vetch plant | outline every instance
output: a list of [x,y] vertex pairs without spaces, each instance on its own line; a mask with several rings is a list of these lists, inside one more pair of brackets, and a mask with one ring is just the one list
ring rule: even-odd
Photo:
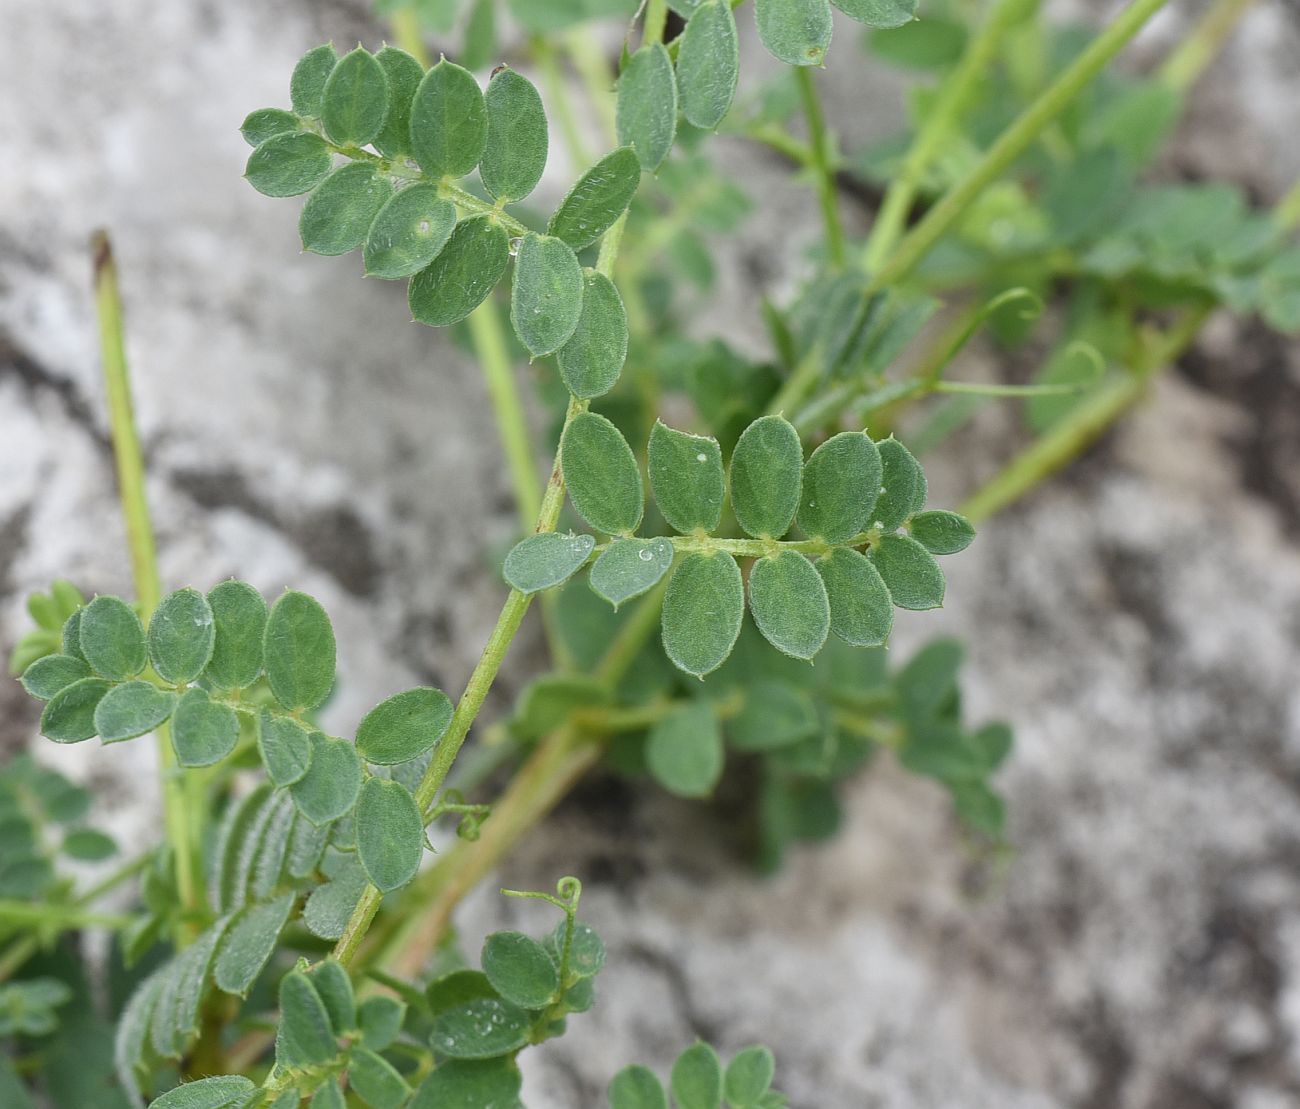
[[[1300,329],[1299,190],[1266,215],[1223,186],[1147,186],[1139,180],[1240,5],[1224,0],[1148,80],[1103,72],[1164,1],[1136,0],[1094,38],[1043,26],[1032,0],[995,0],[969,25],[965,5],[886,0],[756,0],[750,7],[760,43],[790,69],[757,90],[740,73],[739,0],[454,0],[387,7],[401,47],[308,50],[289,77],[288,106],[257,109],[244,120],[248,183],[267,197],[306,197],[298,218],[304,248],[328,256],[359,251],[365,275],[405,286],[414,320],[455,331],[474,350],[491,398],[520,514],[520,537],[503,559],[504,606],[462,693],[412,688],[376,704],[350,737],[330,734],[322,714],[336,685],[337,644],[327,613],[293,588],[270,597],[240,580],[164,591],[157,572],[108,240],[95,243],[95,277],[113,440],[136,587],[134,598],[83,594],[63,580],[29,600],[35,627],[15,647],[10,665],[41,709],[40,732],[59,744],[156,737],[163,776],[165,841],[84,888],[68,865],[112,858],[116,844],[85,822],[90,794],[26,757],[0,771],[0,1032],[15,1048],[0,1070],[5,1105],[121,1106],[423,1109],[520,1105],[520,1056],[593,1007],[605,950],[568,876],[550,893],[503,891],[561,911],[555,927],[489,934],[475,969],[463,964],[448,931],[455,906],[586,772],[597,766],[687,798],[709,799],[730,768],[744,781],[753,858],[775,868],[791,845],[836,832],[841,784],[884,754],[944,787],[974,850],[1004,852],[1005,811],[991,781],[1013,743],[1006,725],[965,723],[958,683],[962,644],[940,639],[895,666],[885,652],[897,614],[940,607],[947,587],[940,559],[961,554],[981,521],[1064,465],[1131,405],[1220,305]],[[750,202],[710,140],[713,131],[772,148],[808,178],[823,234],[794,299],[761,304],[771,357],[754,362],[687,325],[716,272],[709,237],[735,230]],[[866,151],[840,151],[821,111],[815,70],[856,45],[832,44],[833,8],[860,24],[873,57],[933,74],[903,138]],[[774,1055],[759,1045],[723,1059],[701,1042],[683,1050],[665,1083],[640,1064],[608,1078],[614,1109],[774,1109]],[[932,505],[921,459],[995,397],[1025,400],[1026,446],[958,511]],[[977,383],[948,376],[978,331],[1007,346],[1035,344],[1038,319],[1056,325],[1034,382]],[[486,697],[536,598],[550,661],[502,720],[479,722]],[[555,429],[551,476],[541,482],[513,364],[527,361]],[[884,190],[869,237],[855,244],[842,224],[839,181],[848,176]],[[554,122],[578,173],[555,204],[538,205]],[[108,929],[107,990],[95,991],[72,938],[82,929]],[[575,122],[565,67],[581,80],[603,132],[599,149]],[[603,17],[627,29],[615,72],[585,25]],[[420,20],[442,37],[463,31],[461,61],[425,57]],[[530,37],[499,66],[498,7]],[[131,879],[139,895],[109,913],[98,902]]]

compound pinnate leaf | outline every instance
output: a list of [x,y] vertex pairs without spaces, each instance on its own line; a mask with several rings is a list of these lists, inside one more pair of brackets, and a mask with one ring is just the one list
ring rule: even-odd
[[822,579],[807,558],[794,551],[789,550],[755,561],[749,577],[750,608],[760,632],[777,649],[795,658],[810,660],[820,651],[830,631],[831,618],[827,591]]
[[97,703],[94,714],[94,727],[104,743],[120,742],[143,735],[154,730],[169,718],[178,700],[174,692],[160,689],[150,682],[135,680],[116,685]]
[[674,530],[684,534],[700,530],[710,534],[720,523],[725,484],[720,449],[717,441],[710,437],[694,435],[670,428],[657,420],[649,438],[648,451],[648,472],[652,492],[665,519]]
[[785,683],[770,680],[744,686],[744,703],[740,712],[727,722],[727,734],[732,746],[743,751],[765,751],[787,746],[808,738],[817,732],[820,724],[812,698],[807,692]]
[[257,680],[263,669],[263,638],[268,612],[265,601],[258,592],[246,583],[231,580],[221,583],[208,592],[208,602],[213,614],[215,634],[213,652],[204,674],[217,688],[230,689],[247,687]]
[[184,684],[192,681],[202,673],[211,659],[215,644],[215,628],[213,612],[205,596],[192,588],[186,588],[169,594],[162,599],[150,620],[147,635],[150,661],[160,677],[171,684]]
[[299,218],[299,232],[304,249],[326,256],[342,255],[362,245],[376,216],[393,194],[393,186],[387,179],[379,176],[374,167],[368,163],[354,162],[337,168],[314,190],[304,206]]
[[289,788],[294,803],[300,813],[314,824],[321,825],[342,817],[354,807],[361,788],[363,773],[362,764],[353,745],[345,740],[329,737],[318,731],[310,735],[312,746],[311,763],[306,774]]
[[859,552],[848,548],[838,548],[816,562],[815,566],[825,585],[830,607],[831,630],[841,639],[854,646],[871,647],[885,644],[893,625],[893,603],[888,589],[872,561]]
[[775,1061],[772,1053],[766,1046],[753,1045],[740,1051],[727,1066],[725,1074],[725,1098],[731,1105],[745,1107],[757,1105],[769,1089],[775,1073]]
[[148,661],[147,649],[144,629],[135,611],[119,598],[105,595],[96,597],[80,614],[80,645],[82,655],[93,670],[102,677],[119,682],[134,677],[144,669]]
[[617,90],[616,125],[618,141],[633,148],[642,168],[653,173],[669,153],[676,133],[677,113],[677,90],[672,61],[662,42],[641,46],[628,61],[619,77]]
[[547,234],[563,239],[576,251],[588,246],[608,230],[629,206],[640,182],[642,169],[635,151],[626,145],[608,154],[587,171],[568,192],[548,223]]
[[844,432],[830,438],[816,449],[804,467],[802,492],[798,515],[799,526],[808,535],[831,544],[841,544],[862,531],[869,519],[880,490],[882,469],[879,451],[867,435],[861,432]]
[[560,374],[570,393],[582,399],[598,397],[609,391],[618,380],[627,356],[629,334],[625,308],[617,288],[609,278],[598,272],[589,270],[584,273],[581,310],[574,333],[558,351],[557,361]]
[[245,119],[241,126],[241,135],[250,146],[255,148],[268,139],[279,134],[297,132],[301,127],[300,119],[291,112],[276,108],[266,108],[253,111]]
[[492,986],[504,999],[524,1009],[541,1009],[551,1001],[559,988],[558,969],[551,956],[541,944],[520,932],[505,931],[488,934],[480,956],[483,970]]
[[761,41],[770,54],[786,64],[798,66],[821,66],[832,37],[833,24],[830,0],[754,0],[755,17]]
[[679,1055],[673,1066],[671,1076],[671,1090],[679,1109],[720,1109],[723,1090],[723,1077],[721,1065],[716,1052],[709,1044],[698,1042]]
[[666,654],[679,669],[702,678],[724,662],[734,646],[742,625],[744,606],[744,589],[739,567],[731,556],[723,551],[709,554],[693,553],[685,558],[675,572],[666,591],[662,614],[662,640]]
[[544,533],[526,537],[507,554],[503,568],[504,580],[513,588],[524,594],[531,594],[560,584],[567,580],[584,564],[594,548],[595,540],[591,535],[563,535],[556,533]]
[[430,184],[415,184],[396,193],[379,210],[369,227],[364,244],[364,263],[367,276],[393,280],[411,276],[430,264],[446,244],[456,225],[456,209],[451,202],[439,196],[437,186]]
[[443,59],[426,73],[415,93],[410,110],[411,152],[422,169],[433,178],[462,177],[473,171],[483,152],[487,135],[487,116],[483,95],[473,75],[463,68]]
[[219,762],[233,751],[238,742],[239,724],[235,710],[228,705],[212,700],[204,689],[192,688],[181,697],[173,713],[171,733],[172,744],[180,765],[188,767],[208,766]]
[[753,537],[779,539],[787,533],[798,509],[802,484],[803,459],[801,442],[794,426],[779,415],[769,415],[754,421],[742,433],[733,452],[730,467],[730,485],[733,510],[742,529]]
[[348,1072],[350,1089],[367,1105],[375,1109],[398,1109],[405,1104],[411,1090],[402,1075],[384,1058],[363,1047],[354,1047],[351,1053]]
[[431,263],[412,278],[408,292],[408,302],[415,320],[431,326],[446,326],[464,319],[487,297],[503,275],[509,259],[509,239],[504,229],[484,215],[461,220],[444,246]]
[[660,1081],[654,1073],[642,1065],[630,1065],[619,1072],[611,1082],[608,1092],[610,1109],[668,1109],[667,1097]]
[[910,516],[918,485],[922,481],[920,464],[902,443],[891,437],[878,444],[882,467],[881,492],[869,519],[870,525],[889,532],[896,529]]
[[279,1066],[297,1068],[331,1062],[339,1052],[326,1007],[307,975],[299,970],[292,970],[282,978],[279,989],[280,1018],[276,1038],[276,1061]]
[[693,126],[708,130],[716,128],[730,109],[738,80],[739,50],[736,24],[728,0],[704,0],[691,15],[681,38],[676,70],[682,113]]
[[254,1082],[242,1076],[214,1076],[186,1083],[176,1087],[151,1103],[151,1109],[230,1109],[242,1103],[243,1099],[256,1090]]
[[81,659],[70,655],[52,654],[35,660],[23,672],[21,682],[28,694],[40,700],[48,701],[64,688],[79,680],[90,676],[90,667]]
[[368,712],[358,727],[356,744],[358,752],[367,762],[380,765],[393,765],[414,759],[431,749],[444,736],[453,714],[453,705],[445,693],[435,688],[421,687],[402,692],[387,699]]
[[258,720],[258,745],[260,754],[270,779],[277,787],[287,787],[300,780],[307,773],[313,752],[309,733],[304,726],[289,718],[273,714],[264,708]]
[[281,133],[268,138],[251,153],[246,165],[245,177],[258,192],[270,197],[289,197],[308,192],[318,184],[329,174],[332,164],[331,154],[326,142],[315,133]]
[[386,77],[388,90],[388,111],[381,129],[374,141],[376,148],[391,159],[407,154],[410,149],[410,114],[412,101],[424,74],[424,69],[416,59],[405,51],[386,45],[375,56]]
[[616,539],[597,559],[591,569],[589,578],[592,589],[616,608],[625,601],[645,593],[660,581],[672,566],[674,551],[670,540],[661,537],[647,540],[635,539]]
[[264,664],[272,693],[284,708],[294,711],[320,707],[331,691],[335,680],[336,648],[334,633],[327,614],[317,601],[303,593],[287,590],[274,603],[267,618],[263,639]]
[[309,50],[297,63],[291,77],[290,84],[291,101],[295,112],[300,116],[320,117],[325,86],[338,60],[337,53],[332,45],[327,44]]
[[725,759],[722,738],[716,719],[708,703],[698,700],[671,712],[656,722],[649,733],[645,753],[647,767],[654,778],[666,789],[679,796],[696,798],[710,795],[721,775]]
[[380,133],[389,110],[389,91],[384,69],[371,53],[359,46],[337,61],[323,88],[321,116],[326,133],[338,144],[364,146],[372,142]]
[[418,1089],[409,1109],[480,1109],[484,1106],[510,1106],[516,1103],[522,1084],[522,1077],[515,1062],[506,1056],[482,1061],[450,1060],[440,1064]]
[[99,678],[86,677],[65,686],[48,701],[40,717],[40,733],[57,743],[74,743],[89,739],[96,734],[94,716],[97,705],[112,687],[109,682]]
[[287,893],[273,900],[247,906],[238,914],[225,934],[217,951],[213,968],[213,977],[218,989],[244,998],[274,952],[281,932],[286,924],[295,899],[294,893]]
[[406,1015],[407,1007],[405,1003],[389,996],[376,995],[365,999],[359,1006],[357,1022],[362,1034],[362,1045],[373,1051],[383,1051],[395,1041],[400,1033]]
[[454,1059],[487,1059],[513,1052],[526,1043],[529,1023],[527,1012],[500,998],[491,997],[470,1000],[447,1009],[439,1014],[430,1038],[431,1045],[439,1053]]
[[915,19],[918,4],[917,0],[831,0],[834,6],[854,20],[872,27],[886,29],[899,27]]
[[640,472],[633,452],[617,428],[607,418],[591,412],[581,412],[570,422],[562,437],[560,451],[563,476],[574,507],[597,530],[613,535],[632,533],[641,521],[644,508],[644,493]]
[[975,535],[975,531],[968,519],[956,513],[936,510],[921,513],[913,517],[908,527],[911,536],[931,553],[937,555],[946,555],[959,553],[968,547]]
[[517,335],[533,356],[551,354],[565,344],[574,333],[581,313],[584,283],[582,269],[572,248],[562,239],[528,233],[518,247],[513,276],[511,306],[511,321]]
[[487,137],[479,168],[483,185],[494,198],[503,201],[518,201],[529,195],[538,183],[546,164],[548,149],[547,120],[539,92],[528,79],[508,68],[503,68],[491,78],[484,98],[487,116]]
[[872,549],[869,556],[888,589],[895,605],[909,610],[925,610],[942,606],[945,588],[944,576],[933,555],[911,536],[887,535],[881,538],[879,545]]
[[418,869],[424,846],[423,820],[412,794],[398,782],[372,777],[365,782],[357,801],[355,816],[358,854],[372,884],[383,893],[407,885]]

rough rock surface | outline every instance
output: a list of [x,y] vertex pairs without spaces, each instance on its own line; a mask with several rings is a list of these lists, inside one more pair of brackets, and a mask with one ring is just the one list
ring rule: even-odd
[[[571,1109],[599,1105],[607,1077],[631,1058],[660,1068],[697,1034],[730,1049],[759,1038],[778,1048],[780,1082],[800,1108],[965,1109],[1279,1109],[1300,1103],[1300,701],[1294,678],[1300,658],[1300,353],[1256,326],[1219,320],[1143,410],[1068,475],[995,523],[952,569],[947,609],[900,622],[904,649],[944,631],[968,642],[967,697],[972,717],[1009,716],[1018,736],[1004,779],[1016,857],[998,870],[969,856],[936,789],[883,765],[855,786],[844,833],[830,847],[798,853],[779,877],[759,882],[736,864],[717,813],[603,783],[583,788],[503,869],[503,885],[542,886],[571,871],[587,879],[584,911],[610,942],[599,1006],[526,1066],[529,1105]],[[270,593],[291,582],[320,596],[339,628],[342,686],[331,723],[347,730],[374,701],[416,680],[460,687],[501,595],[491,562],[513,519],[483,388],[471,363],[441,336],[407,324],[400,287],[358,280],[356,261],[299,256],[292,204],[261,199],[238,179],[245,151],[234,127],[247,109],[278,101],[294,58],[315,41],[379,37],[362,3],[4,3],[0,61],[9,91],[0,106],[0,573],[0,642],[23,628],[22,595],[63,573],[91,591],[128,590],[88,299],[87,236],[99,224],[113,229],[122,265],[139,406],[167,584],[203,584],[236,572]],[[1300,169],[1294,137],[1300,21],[1286,2],[1261,3],[1195,99],[1166,172],[1229,177],[1268,200]],[[740,343],[753,333],[755,286],[779,290],[795,278],[799,244],[813,235],[805,194],[766,156],[737,146],[733,165],[761,202],[745,236],[721,256],[722,297],[708,324]],[[41,756],[96,784],[109,820],[127,842],[144,842],[157,826],[147,743],[114,750],[37,748]],[[1013,430],[994,410],[935,461],[936,502],[951,502],[998,462]],[[861,66],[831,66],[830,115],[849,140],[888,130],[898,86],[863,82]],[[503,900],[485,889],[461,916],[468,947],[490,926],[539,921],[539,908]],[[0,683],[0,748],[31,744],[36,712],[12,683]],[[1151,55],[1181,21],[1170,13],[1140,44]],[[523,648],[509,667],[506,692],[527,674]]]

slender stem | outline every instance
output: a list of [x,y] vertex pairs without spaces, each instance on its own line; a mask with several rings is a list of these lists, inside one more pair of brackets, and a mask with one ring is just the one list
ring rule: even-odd
[[1137,370],[1100,389],[1045,434],[1037,439],[996,475],[962,504],[960,511],[973,522],[980,522],[1014,502],[1057,472],[1091,445],[1120,416],[1140,400],[1153,376],[1179,356],[1193,340],[1210,315],[1214,305],[1207,305],[1188,312],[1178,324],[1152,348],[1151,353]]
[[1274,209],[1273,216],[1274,223],[1284,231],[1290,231],[1300,224],[1300,180],[1297,180],[1283,196]]
[[469,317],[469,329],[476,357],[483,372],[510,474],[519,517],[524,528],[532,528],[541,510],[541,494],[534,452],[526,416],[511,363],[497,307],[489,297]]
[[[529,607],[531,596],[511,590],[493,630],[458,702],[447,731],[437,746],[432,760],[415,792],[416,804],[422,812],[428,809],[446,777],[464,742]],[[352,961],[381,902],[381,893],[373,886],[367,886],[334,950],[334,957],[345,966]],[[562,506],[565,492],[558,450],[554,468],[534,529],[539,533],[555,530]],[[575,398],[570,400],[565,425],[588,406]]]
[[796,81],[809,134],[813,168],[825,232],[830,263],[836,269],[842,268],[845,262],[844,234],[838,208],[838,195],[832,162],[831,141],[826,125],[811,67],[801,66],[795,68]]
[[881,266],[897,242],[925,175],[970,99],[969,94],[976,81],[983,78],[1008,28],[1026,7],[1026,0],[999,0],[968,45],[960,61],[946,81],[936,102],[920,127],[896,177],[890,185],[871,230],[864,253],[864,268],[871,273]]
[[[93,277],[110,426],[123,517],[125,521],[137,601],[142,619],[147,621],[161,598],[161,581],[157,563],[156,547],[145,490],[144,460],[136,429],[124,337],[123,314],[116,267],[107,232],[99,231],[92,237]],[[198,878],[197,841],[204,808],[198,778],[183,775],[178,767],[165,723],[156,730],[165,826],[175,861],[175,875],[183,919],[202,907],[202,885]],[[177,927],[176,943],[184,945],[192,929],[182,922]]]
[[565,79],[560,70],[556,53],[547,39],[537,35],[531,41],[531,51],[546,91],[547,101],[575,165],[585,167],[592,160],[573,111],[565,84]]
[[906,278],[944,234],[950,229],[982,191],[1018,159],[1049,124],[1089,85],[1100,71],[1169,0],[1134,0],[1078,57],[1047,90],[1008,127],[972,169],[904,236],[887,262],[870,277],[868,295],[889,287]]
[[1179,44],[1160,67],[1158,75],[1160,80],[1171,89],[1182,92],[1191,86],[1218,54],[1242,17],[1256,0],[1217,0],[1188,35]]
[[427,70],[431,61],[424,43],[418,12],[414,6],[403,6],[395,9],[391,14],[390,25],[393,32],[396,45],[410,54]]
[[[139,872],[153,859],[153,852],[148,852],[128,862],[78,896],[73,902],[74,906],[82,907],[88,905],[101,895]],[[29,935],[17,941],[0,956],[0,983],[4,982],[26,963],[39,949],[40,945],[37,936]]]
[[642,46],[662,42],[668,13],[667,0],[648,0],[643,30]]
[[5,899],[0,901],[0,925],[15,924],[22,926],[38,926],[51,925],[63,927],[100,927],[119,930],[134,924],[136,918],[128,915],[99,913],[74,904],[40,903]]
[[616,143],[616,123],[615,100],[613,95],[614,77],[598,44],[584,27],[580,26],[564,39],[564,48],[572,65],[584,83],[589,101],[594,105],[607,140]]
[[[533,528],[541,510],[541,493],[533,446],[515,372],[511,363],[498,309],[492,298],[487,298],[470,316],[468,322],[473,347],[487,386],[510,475],[521,526],[528,531]],[[571,661],[556,628],[556,594],[549,592],[541,597],[543,622],[549,650],[557,665],[567,666]]]

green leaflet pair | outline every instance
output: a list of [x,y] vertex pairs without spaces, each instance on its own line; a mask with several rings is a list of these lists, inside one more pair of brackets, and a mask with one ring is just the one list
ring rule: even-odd
[[[646,504],[640,466],[622,433],[605,417],[585,411],[570,421],[560,445],[561,467],[574,508],[595,529],[613,538],[598,547],[593,535],[540,534],[523,540],[506,558],[503,575],[511,586],[527,594],[560,585],[589,562],[591,588],[615,607],[654,588],[671,573],[664,596],[662,626],[664,648],[676,667],[701,677],[722,665],[734,647],[745,609],[746,588],[736,556],[755,558],[748,577],[748,604],[757,627],[774,647],[795,658],[814,659],[832,632],[854,646],[878,646],[889,637],[893,608],[924,609],[941,605],[945,582],[934,556],[962,551],[974,536],[968,521],[952,512],[923,511],[927,487],[922,467],[901,443],[891,438],[877,445],[864,432],[842,432],[819,446],[805,462],[797,431],[782,416],[763,416],[740,435],[726,471],[718,441],[655,424],[646,451],[650,488],[660,513],[677,536],[637,537]],[[746,540],[717,538],[727,501]],[[795,525],[806,539],[784,539]]]

